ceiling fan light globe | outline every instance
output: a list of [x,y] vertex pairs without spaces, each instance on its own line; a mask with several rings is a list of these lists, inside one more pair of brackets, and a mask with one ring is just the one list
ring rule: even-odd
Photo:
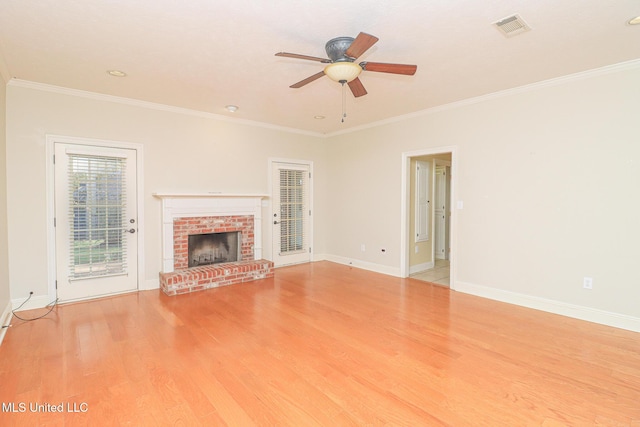
[[348,83],[354,80],[358,77],[362,70],[361,66],[355,63],[351,62],[336,62],[325,66],[324,73],[332,80],[339,82],[344,82]]

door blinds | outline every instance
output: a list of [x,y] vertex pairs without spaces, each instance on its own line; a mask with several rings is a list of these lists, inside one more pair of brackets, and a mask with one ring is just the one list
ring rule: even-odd
[[296,170],[280,169],[280,250],[281,254],[291,253],[304,251],[306,243],[305,228],[308,215],[306,211],[306,181],[307,171]]
[[126,159],[69,154],[69,184],[70,262],[70,279],[88,278],[127,273],[124,207],[126,202],[125,171]]

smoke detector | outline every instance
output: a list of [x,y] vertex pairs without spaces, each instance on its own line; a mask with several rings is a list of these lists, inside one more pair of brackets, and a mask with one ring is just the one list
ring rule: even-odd
[[518,14],[514,14],[514,15],[500,19],[492,24],[506,37],[511,37],[522,33],[530,30],[531,29],[528,25]]

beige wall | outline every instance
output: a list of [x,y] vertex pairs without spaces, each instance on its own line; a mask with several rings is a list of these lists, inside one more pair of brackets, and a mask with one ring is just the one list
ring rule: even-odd
[[[145,262],[144,277],[150,283],[156,282],[161,268],[161,202],[151,194],[157,192],[203,192],[218,191],[232,193],[270,193],[268,186],[269,157],[314,161],[315,251],[324,252],[324,234],[316,231],[326,229],[323,218],[326,175],[326,149],[319,138],[298,134],[233,123],[212,118],[153,109],[29,88],[10,84],[7,91],[8,114],[7,139],[9,254],[11,293],[13,300],[25,297],[31,289],[37,297],[47,295],[47,232],[46,213],[47,195],[45,143],[47,134],[117,141],[142,144],[144,153],[144,222],[145,230],[144,253]],[[263,226],[265,256],[270,257],[271,227]],[[267,221],[268,217],[266,207],[263,216]]]
[[[637,63],[617,71],[564,80],[467,103],[401,121],[332,138],[328,143],[330,159],[329,193],[342,209],[328,214],[332,228],[327,240],[327,251],[339,258],[358,258],[365,262],[396,268],[400,262],[401,192],[402,152],[455,145],[457,157],[454,174],[455,198],[464,202],[463,210],[454,210],[455,239],[453,246],[456,289],[493,297],[553,305],[566,312],[579,308],[614,318],[640,325],[640,270],[637,266],[640,223],[637,219],[640,209],[640,147],[637,128],[640,115],[640,67]],[[387,247],[385,256],[375,250],[362,254],[356,249],[362,241],[372,248]],[[593,291],[584,290],[581,285],[585,276],[594,278]]]
[[[32,263],[30,259],[46,258],[46,215],[45,134],[53,134],[130,142],[144,145],[145,215],[145,278],[155,280],[160,269],[160,203],[150,193],[158,191],[198,191],[267,192],[267,172],[269,156],[313,160],[315,168],[315,252],[337,261],[356,260],[355,264],[391,272],[399,272],[401,256],[401,181],[403,152],[455,146],[454,199],[464,201],[464,210],[454,210],[453,279],[457,290],[547,309],[557,307],[557,312],[614,324],[618,320],[640,331],[640,270],[636,268],[640,235],[639,209],[640,151],[636,127],[640,110],[640,66],[636,65],[613,71],[572,78],[433,111],[400,121],[324,139],[194,116],[56,93],[11,85],[7,89],[7,132],[6,149],[8,233],[11,298],[21,299],[33,288],[39,296],[47,293],[46,263]],[[583,276],[594,277],[593,291],[582,290]],[[270,246],[270,234],[266,232],[264,247]],[[30,239],[21,238],[26,230]]]
[[[4,310],[9,306],[10,296],[10,287],[8,261],[7,213],[6,162],[6,87],[4,79],[0,78],[0,317]],[[2,322],[3,318],[0,318],[0,322]]]

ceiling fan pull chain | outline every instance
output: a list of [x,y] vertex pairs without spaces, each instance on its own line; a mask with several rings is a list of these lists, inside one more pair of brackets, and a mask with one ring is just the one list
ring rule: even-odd
[[346,89],[345,85],[346,81],[342,80],[344,81],[340,81],[340,82],[342,86],[342,115],[341,122],[344,123],[344,120],[347,116],[346,111]]

